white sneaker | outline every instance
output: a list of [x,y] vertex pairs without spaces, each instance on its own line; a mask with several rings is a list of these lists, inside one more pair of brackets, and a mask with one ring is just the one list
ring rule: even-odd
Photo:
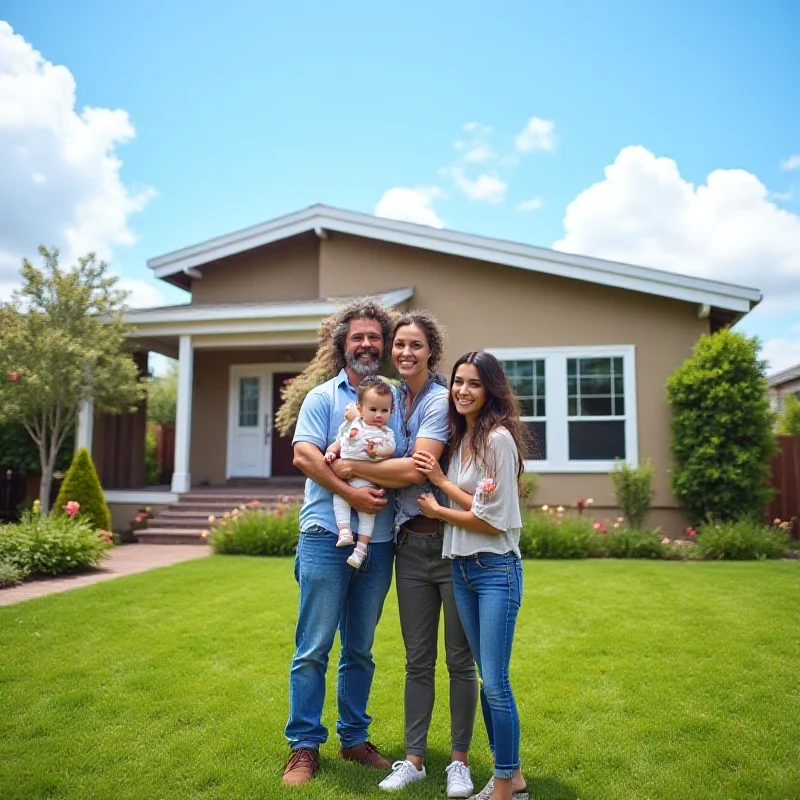
[[403,761],[397,761],[392,764],[392,773],[379,784],[379,788],[386,791],[394,791],[402,789],[415,782],[426,778],[426,771],[424,765],[420,771],[414,765],[411,761],[405,760]]
[[447,791],[446,793],[448,798],[467,798],[472,795],[474,788],[469,767],[461,761],[455,760],[446,768],[447,778]]

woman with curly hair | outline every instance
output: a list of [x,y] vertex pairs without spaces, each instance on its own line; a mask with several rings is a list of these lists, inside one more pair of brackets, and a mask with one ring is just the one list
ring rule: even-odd
[[444,610],[446,661],[450,679],[451,754],[446,773],[448,798],[468,797],[473,791],[468,758],[477,703],[477,682],[473,658],[454,602],[452,569],[442,553],[443,542],[440,524],[421,515],[417,499],[433,489],[415,465],[414,454],[424,450],[438,460],[449,438],[448,397],[445,378],[436,372],[443,350],[443,335],[435,319],[428,312],[414,311],[402,315],[395,323],[391,343],[392,363],[401,378],[397,406],[402,422],[396,449],[403,456],[378,463],[333,461],[333,468],[341,478],[358,477],[389,489],[397,489],[395,518],[396,542],[395,572],[402,633],[406,652],[405,709],[405,758],[395,762],[391,773],[379,786],[385,790],[397,790],[426,777],[424,761],[434,702],[435,666],[437,660],[439,619]]
[[481,705],[494,761],[494,776],[477,796],[478,800],[528,800],[527,788],[520,769],[520,721],[508,674],[516,621],[522,598],[522,574],[519,545],[522,524],[520,498],[526,439],[515,396],[499,361],[486,352],[470,352],[460,358],[453,367],[449,403],[451,431],[449,468],[445,476],[434,453],[419,452],[413,455],[418,467],[449,499],[443,506],[429,493],[418,500],[424,516],[445,522],[443,552],[452,562],[454,589],[458,610],[481,676]]

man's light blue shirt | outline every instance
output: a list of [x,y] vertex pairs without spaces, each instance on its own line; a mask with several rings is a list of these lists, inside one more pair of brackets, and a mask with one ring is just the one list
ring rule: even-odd
[[[344,368],[336,377],[312,389],[303,402],[298,418],[292,444],[307,442],[317,446],[322,453],[336,440],[338,430],[344,420],[344,410],[349,403],[357,401],[357,389],[351,386]],[[304,531],[315,525],[335,533],[337,529],[333,508],[333,494],[311,480],[306,479],[304,503],[300,513],[300,530]],[[385,490],[386,507],[377,515],[371,541],[375,543],[392,541],[395,507],[393,490]],[[397,394],[393,389],[394,407],[389,424],[399,444],[403,425],[398,409]],[[358,527],[357,515],[355,511],[351,515],[352,530],[356,534]],[[402,447],[398,445],[394,458],[404,455]]]

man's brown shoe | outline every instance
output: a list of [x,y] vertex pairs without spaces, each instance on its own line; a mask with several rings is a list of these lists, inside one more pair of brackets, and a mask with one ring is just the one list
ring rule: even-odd
[[340,758],[345,760],[354,761],[366,766],[382,770],[387,770],[391,768],[391,762],[382,757],[377,747],[369,742],[364,742],[353,747],[340,749]]
[[283,783],[290,786],[306,784],[316,775],[319,765],[319,754],[317,750],[312,748],[300,748],[296,750],[293,750],[283,772]]

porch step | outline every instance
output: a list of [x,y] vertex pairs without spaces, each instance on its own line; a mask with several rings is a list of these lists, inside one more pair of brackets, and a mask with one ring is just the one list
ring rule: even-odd
[[158,544],[202,544],[206,542],[202,535],[209,527],[208,516],[221,518],[225,513],[257,500],[260,508],[269,511],[283,505],[303,503],[302,483],[295,481],[278,484],[258,484],[249,492],[239,486],[207,491],[196,490],[180,495],[178,502],[170,504],[150,522],[148,528],[137,532],[139,542]]
[[176,529],[160,527],[158,528],[150,528],[137,532],[136,536],[140,543],[157,544],[181,544],[190,545],[205,544],[208,542],[202,537],[203,529]]

